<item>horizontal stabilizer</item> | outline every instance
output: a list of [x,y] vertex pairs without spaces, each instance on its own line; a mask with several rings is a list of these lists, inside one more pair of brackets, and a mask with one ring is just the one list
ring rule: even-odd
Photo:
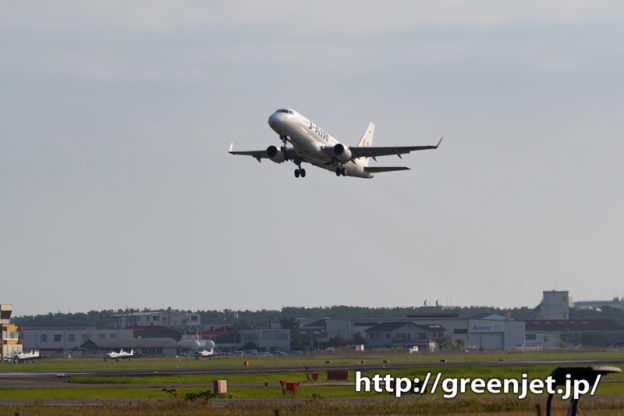
[[353,158],[370,157],[374,159],[379,156],[395,155],[401,157],[402,154],[406,154],[412,151],[426,150],[433,149],[437,149],[442,141],[442,137],[435,145],[417,146],[377,147],[364,147],[360,146],[348,148],[352,154]]
[[386,172],[395,171],[408,170],[411,168],[399,166],[391,167],[393,166],[387,166],[385,167],[366,167],[364,168],[365,172],[370,173],[375,173]]

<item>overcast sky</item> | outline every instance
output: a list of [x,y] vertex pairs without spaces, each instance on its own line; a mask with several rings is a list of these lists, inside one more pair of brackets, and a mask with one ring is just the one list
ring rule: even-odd
[[[3,303],[13,303],[16,315],[118,308],[251,309],[344,304],[366,306],[421,306],[424,301],[458,305],[536,306],[544,289],[568,290],[576,301],[622,296],[624,231],[624,138],[624,4],[619,1],[378,1],[309,2],[287,1],[86,1],[0,1],[0,271]],[[230,141],[240,150],[262,149],[280,142],[266,120],[279,107],[295,108],[344,143],[355,145],[370,120],[376,123],[375,145],[427,145],[446,137],[440,149],[378,159],[375,165],[408,165],[411,171],[379,174],[374,179],[338,178],[333,173],[308,166],[305,180],[293,177],[294,166],[227,154]]]

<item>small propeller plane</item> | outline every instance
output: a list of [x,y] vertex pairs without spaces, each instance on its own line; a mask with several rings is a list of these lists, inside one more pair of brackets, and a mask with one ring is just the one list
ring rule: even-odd
[[122,349],[118,352],[112,351],[107,353],[105,356],[105,362],[109,359],[115,359],[113,360],[118,361],[121,359],[127,359],[130,361],[132,357],[135,357],[134,349],[131,349],[129,352]]
[[34,362],[40,359],[40,355],[39,350],[31,350],[30,352],[26,353],[24,352],[15,354],[13,358],[13,361],[18,363],[27,362]]
[[380,156],[395,155],[399,157],[412,151],[437,149],[441,143],[442,137],[436,145],[420,146],[404,146],[372,147],[375,128],[373,122],[369,124],[357,146],[348,147],[340,142],[310,120],[294,110],[290,109],[279,109],[269,116],[268,122],[271,128],[278,134],[283,144],[280,148],[272,144],[265,150],[243,151],[233,151],[233,142],[228,150],[230,154],[252,156],[260,162],[263,158],[267,158],[276,163],[291,161],[298,167],[294,172],[295,177],[306,177],[306,170],[300,166],[305,162],[327,170],[334,171],[337,176],[350,176],[364,178],[372,178],[377,173],[410,169],[404,166],[389,166],[369,167],[369,158],[375,159]]

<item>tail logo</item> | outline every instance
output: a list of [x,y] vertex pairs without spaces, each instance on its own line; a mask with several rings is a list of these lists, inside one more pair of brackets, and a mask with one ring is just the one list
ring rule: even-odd
[[[370,142],[368,138],[364,138],[362,142],[362,147],[370,147]],[[366,160],[369,158],[367,157],[363,158]]]

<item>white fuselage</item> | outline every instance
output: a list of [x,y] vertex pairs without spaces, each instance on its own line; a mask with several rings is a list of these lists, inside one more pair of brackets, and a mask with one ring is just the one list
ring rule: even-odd
[[14,360],[18,362],[26,361],[26,362],[30,361],[34,361],[40,358],[40,355],[39,350],[31,350],[30,352],[26,353],[19,353],[15,355]]
[[200,357],[208,357],[214,355],[214,350],[212,349],[208,350],[204,349],[205,350],[198,351],[197,354]]
[[270,116],[268,122],[271,128],[282,137],[286,136],[288,141],[293,145],[294,152],[300,158],[302,162],[306,162],[327,170],[334,171],[339,167],[343,167],[346,171],[347,175],[365,178],[372,178],[373,175],[365,171],[364,166],[358,159],[350,160],[344,163],[339,162],[331,153],[331,149],[340,142],[314,123],[299,113],[293,110],[286,112],[278,110]]
[[111,359],[125,359],[130,358],[134,356],[134,351],[133,349],[128,352],[127,352],[122,349],[121,349],[119,353],[112,351],[106,354],[107,357]]

